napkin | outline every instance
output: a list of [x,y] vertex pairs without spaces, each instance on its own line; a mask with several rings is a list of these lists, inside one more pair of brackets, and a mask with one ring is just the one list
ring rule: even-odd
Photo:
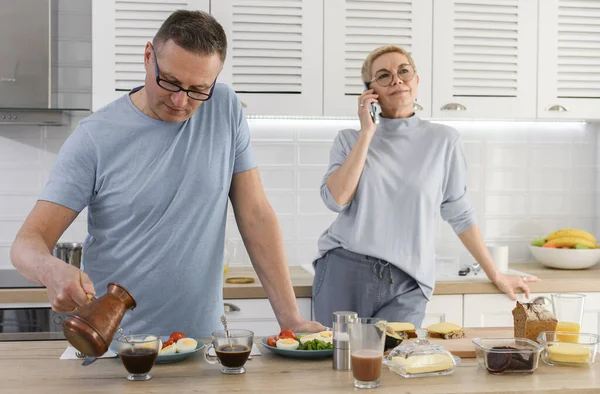
[[[73,347],[69,345],[62,354],[59,359],[61,360],[72,359],[84,360],[86,358],[78,358],[76,355],[77,350]],[[117,357],[117,353],[114,352],[109,349],[106,353],[99,357],[97,358],[110,358]]]
[[[262,355],[262,354],[256,345],[257,344],[253,344],[250,355],[253,356],[258,356]],[[215,357],[216,357],[216,354],[214,348],[211,348],[209,351],[209,355]]]

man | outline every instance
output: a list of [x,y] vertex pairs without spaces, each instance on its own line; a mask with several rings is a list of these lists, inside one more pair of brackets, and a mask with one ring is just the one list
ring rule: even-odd
[[[166,20],[144,52],[145,85],[118,99],[82,121],[61,149],[49,180],[38,201],[19,232],[11,250],[11,262],[27,278],[46,286],[53,310],[67,312],[87,302],[88,295],[103,292],[109,282],[118,282],[130,291],[138,306],[125,315],[122,325],[126,332],[168,334],[180,330],[189,336],[207,336],[220,326],[219,318],[223,311],[222,289],[224,240],[228,196],[231,201],[239,229],[254,266],[268,296],[281,328],[299,331],[317,331],[325,328],[318,323],[305,320],[299,314],[289,275],[282,238],[276,217],[265,196],[250,146],[249,130],[239,100],[230,88],[216,82],[226,56],[226,36],[220,24],[209,14],[196,11],[177,11]],[[52,256],[50,250],[81,210],[88,206],[88,235],[84,243],[83,272]]]

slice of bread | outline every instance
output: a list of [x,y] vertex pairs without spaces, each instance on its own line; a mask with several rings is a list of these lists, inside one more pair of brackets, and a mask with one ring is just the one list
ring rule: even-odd
[[389,322],[387,325],[388,329],[390,329],[404,340],[404,339],[417,338],[417,335],[415,327],[412,323],[400,322]]
[[542,304],[528,303],[524,303],[517,301],[516,306],[512,311],[514,328],[514,338],[526,338],[537,342],[537,338],[540,333],[544,331],[553,331],[556,329],[557,321],[556,317]]
[[434,324],[427,327],[428,335],[430,338],[453,339],[457,339],[464,338],[465,334],[461,326],[453,323],[447,322],[440,323]]

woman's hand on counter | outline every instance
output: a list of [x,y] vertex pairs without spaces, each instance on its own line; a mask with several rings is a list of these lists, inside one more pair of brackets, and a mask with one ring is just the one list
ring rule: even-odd
[[536,277],[529,276],[527,277],[523,277],[516,275],[509,275],[498,273],[494,279],[493,282],[498,288],[500,290],[508,296],[514,301],[516,300],[516,296],[515,291],[521,289],[525,294],[526,299],[529,299],[530,291],[529,287],[526,282],[539,282],[540,280]]

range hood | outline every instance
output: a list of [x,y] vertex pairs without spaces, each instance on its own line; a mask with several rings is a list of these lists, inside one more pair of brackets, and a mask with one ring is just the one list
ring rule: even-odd
[[[63,108],[59,105],[58,76],[57,62],[58,58],[58,0],[0,0],[0,46],[1,50],[0,63],[0,124],[47,124],[52,125],[65,124],[68,120],[68,113],[75,110],[89,110],[89,108]],[[90,104],[81,106],[86,107]]]

